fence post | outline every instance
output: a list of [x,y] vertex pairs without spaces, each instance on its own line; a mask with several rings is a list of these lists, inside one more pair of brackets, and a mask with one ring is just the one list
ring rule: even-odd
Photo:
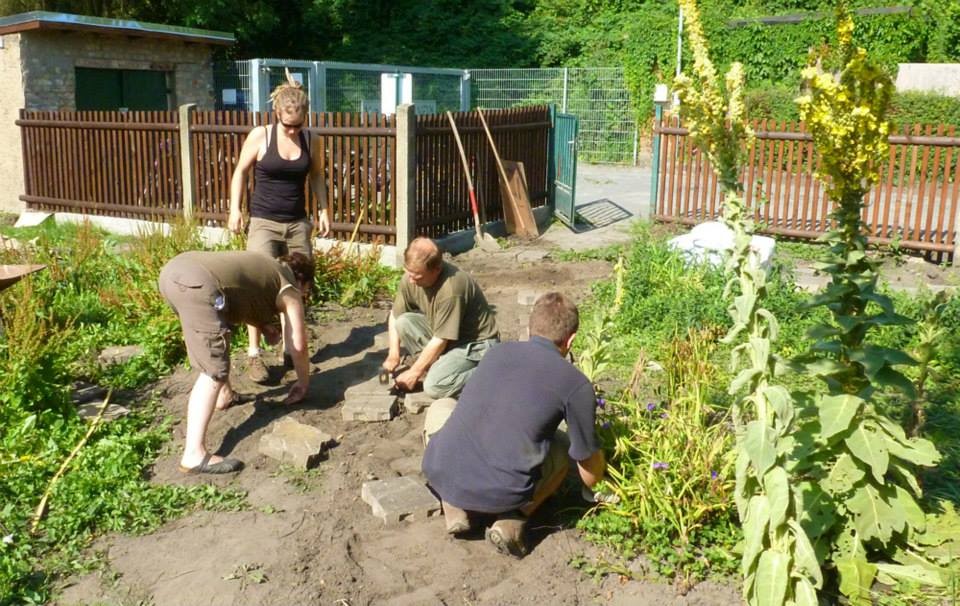
[[655,115],[654,124],[652,146],[651,171],[651,182],[649,208],[649,216],[651,217],[656,213],[658,202],[658,192],[660,161],[660,144],[662,135],[660,131],[662,126],[663,114],[663,107],[668,100],[668,90],[666,85],[661,84],[656,86],[654,96]]
[[401,104],[396,109],[396,162],[395,175],[397,187],[396,214],[396,267],[403,267],[403,253],[409,243],[416,235],[416,115],[415,106],[411,104]]
[[195,102],[179,106],[179,142],[181,173],[181,197],[183,204],[184,219],[188,222],[192,221],[194,214],[194,164],[193,152],[190,140],[190,117],[196,106]]
[[563,70],[563,85],[562,96],[561,113],[567,113],[568,86],[568,68],[564,67]]

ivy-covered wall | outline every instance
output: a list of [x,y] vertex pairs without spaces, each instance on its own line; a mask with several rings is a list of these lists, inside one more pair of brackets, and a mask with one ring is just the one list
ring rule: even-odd
[[[540,3],[529,19],[537,27],[539,60],[544,65],[598,65],[623,63],[639,114],[646,117],[652,110],[652,94],[656,82],[671,82],[676,68],[678,6],[676,0],[558,0]],[[703,26],[719,69],[724,71],[733,60],[744,63],[748,88],[781,88],[799,93],[800,69],[805,65],[810,49],[819,48],[830,40],[834,30],[833,2],[810,0],[713,0],[701,3]],[[900,12],[855,15],[854,43],[867,49],[873,59],[895,75],[896,65],[902,62],[950,62],[960,60],[960,0],[863,0],[851,3],[854,9],[891,8]],[[758,18],[801,14],[809,17],[799,23],[763,24]],[[691,61],[685,46],[682,62],[686,67]],[[748,24],[735,26],[730,23],[753,19]]]

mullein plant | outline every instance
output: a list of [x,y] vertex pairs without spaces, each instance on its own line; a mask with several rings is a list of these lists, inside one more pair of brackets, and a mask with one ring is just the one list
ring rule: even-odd
[[914,473],[915,466],[932,467],[941,458],[931,441],[907,436],[902,427],[881,414],[873,404],[879,389],[900,390],[909,400],[915,397],[914,385],[894,367],[916,362],[903,351],[871,345],[866,338],[873,328],[911,322],[897,313],[890,299],[877,291],[878,261],[869,256],[861,219],[865,196],[878,177],[877,168],[888,152],[888,125],[885,116],[893,88],[888,76],[853,44],[854,21],[841,3],[837,17],[837,55],[814,56],[802,75],[806,92],[796,102],[822,160],[818,174],[833,205],[833,228],[822,238],[829,246],[819,269],[831,276],[831,282],[810,304],[829,308],[833,321],[815,326],[809,333],[815,345],[793,363],[796,369],[824,380],[827,392],[813,395],[802,413],[804,421],[794,437],[793,473],[801,478],[793,485],[804,513],[802,525],[814,542],[818,556],[851,604],[871,604],[871,587],[875,580],[891,583],[902,580],[933,585],[943,584],[945,571],[916,547],[943,544],[932,529],[937,527],[917,504],[922,491]]
[[723,196],[722,220],[734,233],[734,245],[725,265],[730,276],[725,295],[733,299],[728,311],[734,323],[723,341],[734,345],[731,363],[736,374],[727,391],[736,398],[731,409],[736,434],[735,499],[744,533],[741,567],[744,599],[751,605],[795,604],[799,606],[816,606],[823,579],[816,552],[800,521],[803,514],[790,459],[796,416],[793,397],[789,391],[773,381],[778,361],[772,350],[778,331],[777,319],[761,304],[767,293],[766,273],[749,246],[755,228],[743,201],[742,169],[745,151],[754,136],[747,123],[743,102],[744,75],[742,65],[734,63],[726,75],[723,88],[710,58],[696,0],[681,0],[689,44],[694,57],[693,76],[679,76],[674,84],[681,100],[681,114],[694,142],[704,151],[718,176]]

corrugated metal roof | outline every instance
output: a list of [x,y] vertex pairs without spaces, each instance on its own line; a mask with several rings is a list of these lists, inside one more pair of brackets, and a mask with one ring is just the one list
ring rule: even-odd
[[81,30],[149,37],[156,37],[220,45],[229,45],[236,41],[233,33],[129,20],[115,19],[42,11],[32,11],[0,18],[0,34],[14,33],[42,29],[65,30]]

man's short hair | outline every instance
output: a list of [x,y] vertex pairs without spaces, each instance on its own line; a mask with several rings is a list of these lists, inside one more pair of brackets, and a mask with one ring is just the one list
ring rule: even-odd
[[411,241],[404,253],[404,265],[409,268],[423,268],[432,271],[440,267],[442,263],[442,253],[434,241],[426,237],[419,237]]
[[573,302],[560,292],[549,292],[539,297],[534,304],[528,323],[530,335],[543,337],[548,339],[558,346],[562,346],[570,336],[577,332],[579,325],[579,314],[577,306]]

